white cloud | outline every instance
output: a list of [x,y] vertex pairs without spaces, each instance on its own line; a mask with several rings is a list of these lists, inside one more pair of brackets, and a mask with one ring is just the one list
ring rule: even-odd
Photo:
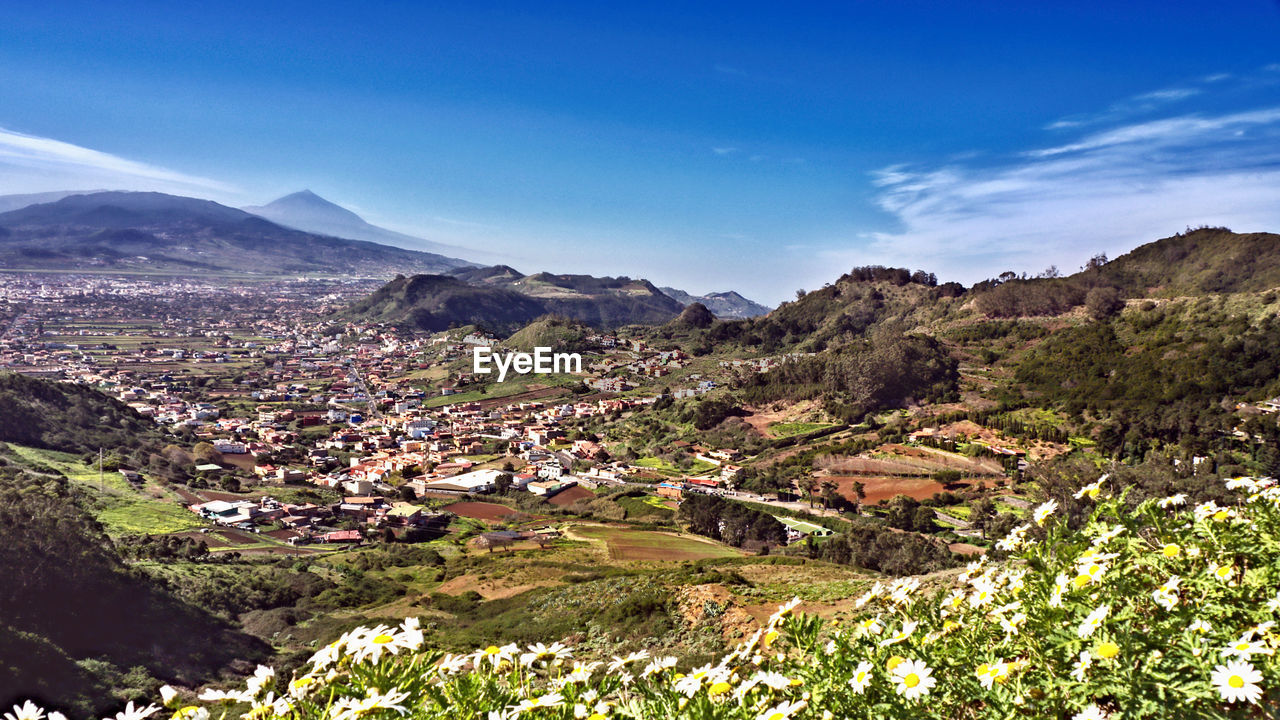
[[1076,268],[1098,251],[1113,256],[1191,225],[1225,225],[1238,230],[1280,230],[1280,106],[1217,116],[1189,115],[1130,125],[1095,133],[1058,147],[1024,152],[995,165],[961,164],[911,169],[897,164],[872,173],[872,183],[881,188],[876,203],[899,220],[900,231],[864,234],[862,249],[829,251],[826,258],[847,266],[870,263],[905,265],[937,272],[942,278],[973,282],[1010,270],[1034,272],[1053,263],[1064,269]]
[[713,147],[711,151],[717,155],[722,156],[734,154],[740,152],[739,148],[726,146],[727,147]]
[[235,194],[237,189],[224,183],[128,159],[54,139],[25,134],[0,128],[0,193],[18,193],[74,189],[97,188],[140,190],[155,190],[180,193],[219,194]]

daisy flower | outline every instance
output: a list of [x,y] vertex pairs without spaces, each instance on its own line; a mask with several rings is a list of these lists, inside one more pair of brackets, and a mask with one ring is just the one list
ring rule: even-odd
[[1059,504],[1054,500],[1050,500],[1038,506],[1033,513],[1033,519],[1037,525],[1043,525],[1044,521],[1057,510]]
[[1187,501],[1187,497],[1184,493],[1180,493],[1166,497],[1157,502],[1162,509],[1166,509],[1172,507],[1185,505]]
[[807,703],[803,701],[797,702],[784,702],[770,708],[758,716],[756,720],[788,720],[806,707]]
[[1077,630],[1077,635],[1082,639],[1088,638],[1097,630],[1108,615],[1110,609],[1109,605],[1102,605],[1093,611],[1082,621]]
[[900,631],[896,634],[878,643],[880,647],[896,644],[905,640],[910,637],[918,625],[918,622],[913,620],[905,621]]
[[932,671],[923,661],[905,660],[896,665],[892,671],[896,692],[910,701],[928,695],[931,689],[936,686],[936,679],[932,677]]
[[45,711],[30,700],[26,700],[21,706],[15,704],[11,713],[4,713],[4,720],[43,720],[46,716]]
[[608,672],[612,674],[632,663],[646,660],[650,657],[647,651],[641,650],[622,657],[615,656],[612,661],[608,666]]
[[1084,486],[1077,491],[1074,495],[1075,499],[1081,499],[1087,495],[1091,499],[1096,499],[1100,493],[1102,485],[1110,475],[1104,474],[1093,483]]
[[1251,633],[1246,633],[1223,649],[1220,654],[1222,656],[1232,655],[1240,660],[1249,660],[1254,654],[1272,654],[1271,650],[1261,643],[1251,641]]
[[1079,682],[1083,682],[1086,674],[1092,664],[1092,656],[1086,651],[1081,651],[1073,666],[1071,676]]
[[1257,683],[1262,680],[1262,674],[1247,661],[1236,660],[1215,667],[1211,674],[1211,681],[1219,693],[1222,700],[1231,703],[1245,701],[1256,704],[1262,693],[1261,687]]
[[135,706],[133,702],[129,701],[125,709],[115,715],[115,720],[143,720],[148,717],[159,711],[159,707],[152,704],[144,708]]
[[1090,704],[1081,711],[1073,716],[1071,720],[1107,720],[1108,715],[1104,712],[1095,704]]
[[873,666],[870,662],[862,661],[858,665],[849,681],[849,684],[855,694],[862,694],[871,683]]

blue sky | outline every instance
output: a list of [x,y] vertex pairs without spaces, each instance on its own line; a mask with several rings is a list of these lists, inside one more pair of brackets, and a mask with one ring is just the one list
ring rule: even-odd
[[862,263],[904,265],[968,283],[1007,271],[1074,270],[1096,252],[1118,253],[1194,224],[1224,224],[1239,230],[1280,230],[1280,4],[1269,0],[1224,3],[1092,2],[719,3],[281,3],[6,3],[0,7],[0,193],[99,188],[159,189],[248,206],[306,187],[387,227],[476,250],[476,259],[507,262],[521,269],[641,276],[696,292],[731,289],[773,304]]

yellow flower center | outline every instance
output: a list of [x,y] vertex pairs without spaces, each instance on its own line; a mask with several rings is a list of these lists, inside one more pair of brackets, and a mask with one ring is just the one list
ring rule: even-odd
[[1222,578],[1223,579],[1228,578],[1231,574],[1231,569],[1228,565],[1223,567],[1219,567],[1215,572],[1218,578]]
[[910,673],[905,676],[903,680],[904,685],[908,688],[913,688],[920,684],[920,679],[916,673]]
[[989,672],[990,666],[986,663],[982,663],[976,670],[976,675],[981,676],[985,675]]
[[1097,652],[1100,657],[1108,659],[1113,658],[1118,655],[1120,650],[1119,646],[1114,643],[1108,642],[1104,642],[1099,645]]
[[1228,679],[1228,684],[1233,688],[1241,688],[1245,685],[1243,678],[1238,675],[1233,675]]
[[391,642],[394,640],[394,636],[385,633],[377,636],[373,638],[372,642],[378,644],[386,644]]
[[855,682],[861,684],[865,682],[868,674],[866,671],[861,671],[855,674]]
[[1081,588],[1087,585],[1091,582],[1091,578],[1089,575],[1081,574],[1076,577],[1073,582],[1076,588]]
[[890,671],[894,670],[898,665],[905,661],[904,657],[895,655],[890,658],[887,662],[887,669]]
[[1220,510],[1213,515],[1214,520],[1219,521],[1226,520],[1229,514],[1228,511],[1224,510]]
[[1165,557],[1169,558],[1173,558],[1179,555],[1181,548],[1176,544],[1171,543],[1164,546],[1162,552]]
[[729,691],[731,687],[729,683],[721,681],[713,684],[709,690],[710,695],[718,695]]
[[485,649],[485,655],[497,655],[500,651],[500,647],[492,645]]

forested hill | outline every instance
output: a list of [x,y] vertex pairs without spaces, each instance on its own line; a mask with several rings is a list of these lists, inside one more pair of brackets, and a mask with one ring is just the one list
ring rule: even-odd
[[462,273],[462,278],[438,275],[399,276],[339,314],[346,319],[403,324],[413,329],[435,331],[472,324],[502,335],[508,335],[543,315],[557,315],[601,328],[611,328],[632,323],[663,323],[680,313],[681,305],[663,294],[645,280],[577,275],[554,275],[546,273],[524,276],[508,268],[497,267]]
[[0,591],[0,707],[9,707],[20,699],[32,699],[77,715],[96,717],[117,703],[112,693],[152,695],[157,680],[183,684],[199,683],[234,661],[249,662],[267,656],[265,644],[232,628],[206,611],[182,601],[144,574],[128,569],[99,525],[81,508],[68,481],[60,476],[15,469],[8,458],[0,458]]
[[1101,266],[1101,275],[1131,297],[1154,295],[1166,297],[1266,290],[1280,286],[1280,235],[1269,233],[1236,233],[1226,228],[1199,228],[1146,244]]
[[0,441],[76,453],[95,452],[100,448],[141,447],[162,443],[165,438],[154,423],[123,403],[93,388],[33,378],[14,373],[0,373]]

